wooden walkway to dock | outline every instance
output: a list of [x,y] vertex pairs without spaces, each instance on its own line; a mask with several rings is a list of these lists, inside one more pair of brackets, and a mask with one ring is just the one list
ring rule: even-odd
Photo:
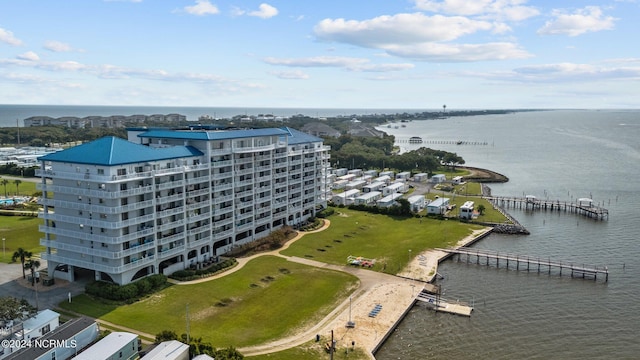
[[432,306],[436,311],[449,313],[464,316],[470,317],[473,310],[474,309],[467,304],[462,302],[451,302],[443,298],[436,294],[433,294],[426,290],[423,290],[417,295],[416,300],[426,303]]
[[505,253],[501,253],[493,251],[463,247],[455,249],[436,249],[453,254],[457,254],[459,262],[463,256],[466,256],[466,262],[471,263],[474,259],[476,264],[490,265],[490,260],[495,260],[495,267],[500,267],[501,261],[507,269],[511,269],[510,264],[515,264],[515,270],[528,271],[546,272],[550,275],[553,273],[562,276],[563,272],[571,277],[588,278],[592,278],[595,282],[599,275],[604,277],[604,282],[608,282],[608,269],[605,265],[600,267],[596,266],[566,262],[527,256]]
[[608,210],[602,207],[593,205],[591,201],[585,201],[591,199],[583,199],[582,203],[579,199],[574,202],[569,202],[557,200],[545,200],[528,197],[513,197],[491,196],[483,197],[495,205],[504,208],[518,208],[536,210],[562,211],[577,214],[599,220],[603,220],[608,219]]

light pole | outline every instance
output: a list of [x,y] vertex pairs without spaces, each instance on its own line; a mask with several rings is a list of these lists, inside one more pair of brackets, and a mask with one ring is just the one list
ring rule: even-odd
[[5,245],[6,239],[4,238],[2,238],[3,246],[3,258],[7,257],[6,256],[6,249]]
[[355,323],[356,322],[352,321],[351,313],[352,307],[352,296],[350,296],[349,301],[350,299],[349,308],[349,319],[347,323],[347,327],[350,328],[351,328],[355,327]]

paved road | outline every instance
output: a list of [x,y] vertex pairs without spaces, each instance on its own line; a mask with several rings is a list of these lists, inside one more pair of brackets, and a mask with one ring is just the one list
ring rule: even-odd
[[[10,264],[0,263],[0,296],[11,296],[20,299],[26,299],[31,305],[36,306],[36,287],[29,286],[24,279],[23,281],[21,263]],[[69,292],[73,296],[83,293],[85,284],[81,282],[68,283],[59,280],[57,284],[51,287],[45,287],[40,284],[37,285],[38,292],[37,295],[38,309],[55,309],[61,301],[68,301]],[[41,259],[41,268],[46,268],[46,261]]]

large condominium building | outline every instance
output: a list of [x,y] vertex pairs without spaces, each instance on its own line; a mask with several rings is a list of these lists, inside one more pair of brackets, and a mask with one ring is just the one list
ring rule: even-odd
[[304,222],[326,205],[329,147],[324,145],[322,139],[288,128],[270,128],[266,129],[218,131],[195,130],[129,129],[128,140],[108,137],[41,157],[41,182],[43,212],[39,215],[46,221],[41,227],[44,237],[41,242],[47,251],[41,256],[48,261],[51,276],[74,281],[74,270],[85,269],[93,271],[96,279],[125,284],[151,274],[169,274],[226,253],[235,247],[258,239],[283,226]]

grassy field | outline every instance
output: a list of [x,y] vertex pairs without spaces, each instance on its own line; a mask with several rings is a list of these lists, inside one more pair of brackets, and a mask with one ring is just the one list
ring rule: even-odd
[[339,214],[330,217],[331,225],[327,230],[317,233],[307,235],[282,252],[283,255],[307,258],[328,263],[341,265],[346,264],[346,259],[350,255],[376,259],[376,264],[372,269],[395,275],[408,263],[411,253],[416,254],[426,249],[449,246],[468,235],[480,226],[466,224],[453,220],[438,220],[426,218],[397,218],[389,216],[377,215],[341,208],[334,208]]
[[0,237],[5,239],[4,243],[5,249],[0,254],[0,261],[10,264],[12,255],[19,247],[32,252],[35,256],[39,256],[39,253],[44,250],[44,247],[40,246],[39,241],[42,236],[37,227],[44,222],[43,220],[35,217],[5,216],[0,216]]
[[[6,196],[10,197],[15,196],[31,196],[37,191],[35,182],[29,181],[25,179],[21,179],[20,185],[16,186],[14,178],[10,179],[7,178],[8,184],[7,182],[6,187],[0,183],[0,196]],[[1,174],[0,176],[0,181],[4,178]]]
[[258,344],[284,337],[299,328],[316,323],[357,287],[358,279],[348,274],[311,267],[289,262],[282,258],[265,256],[250,261],[243,269],[219,279],[192,285],[174,285],[142,301],[125,306],[101,305],[84,296],[74,298],[72,303],[62,302],[61,308],[100,318],[107,321],[154,335],[164,330],[174,330],[178,335],[186,332],[186,313],[188,307],[191,336],[210,341],[218,348],[230,346],[240,347]]

